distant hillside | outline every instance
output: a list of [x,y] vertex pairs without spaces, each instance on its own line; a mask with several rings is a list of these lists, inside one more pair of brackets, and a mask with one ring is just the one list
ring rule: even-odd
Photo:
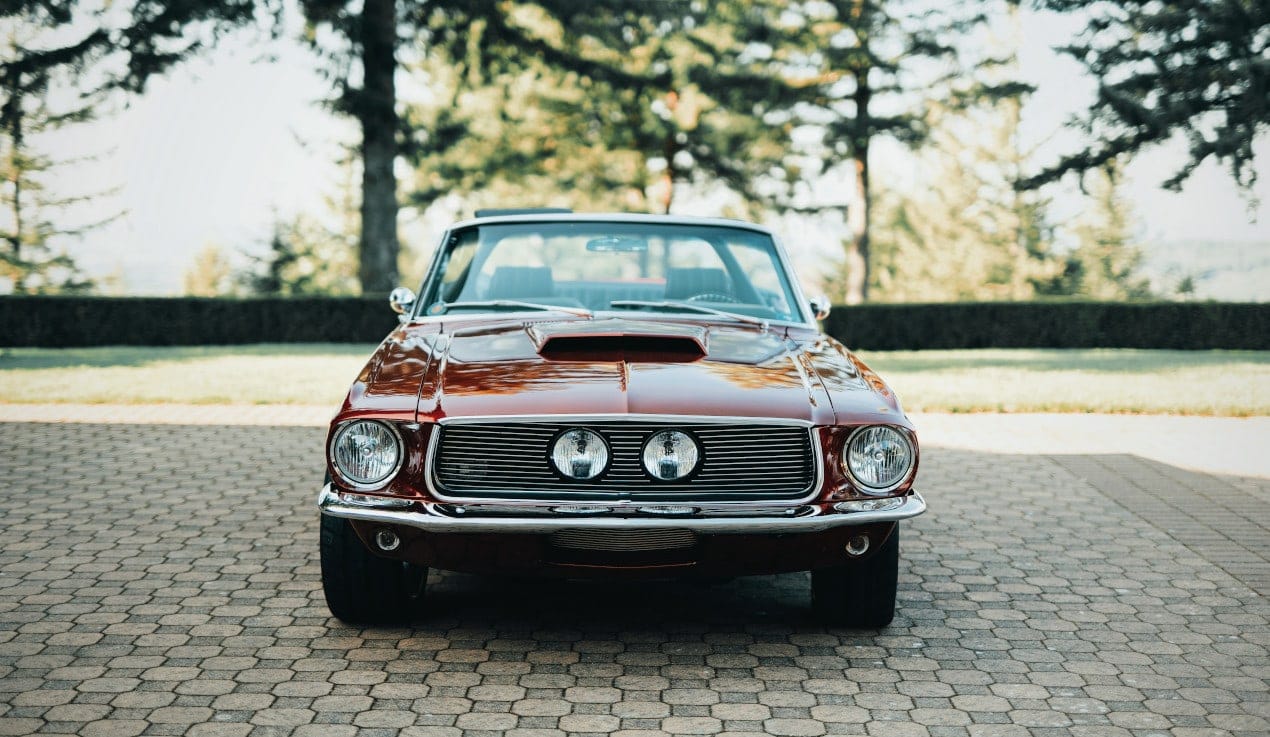
[[1145,247],[1144,272],[1151,280],[1154,291],[1164,297],[1176,297],[1179,284],[1188,276],[1194,281],[1194,298],[1227,301],[1270,301],[1270,240],[1250,241],[1213,241],[1180,240],[1153,243]]

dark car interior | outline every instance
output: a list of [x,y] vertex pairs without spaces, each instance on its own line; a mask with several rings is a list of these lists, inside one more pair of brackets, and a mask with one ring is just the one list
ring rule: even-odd
[[608,308],[609,302],[616,300],[689,300],[694,298],[719,302],[741,302],[734,294],[731,281],[723,269],[707,268],[672,268],[667,270],[665,281],[631,282],[555,281],[550,266],[500,266],[493,271],[483,296],[487,300],[520,300],[537,301],[566,299],[576,306],[598,309]]

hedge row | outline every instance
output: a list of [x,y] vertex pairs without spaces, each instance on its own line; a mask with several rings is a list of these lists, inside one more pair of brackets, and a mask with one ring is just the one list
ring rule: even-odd
[[[880,350],[979,348],[1072,348],[1105,347],[1180,349],[1270,349],[1270,304],[1194,303],[998,302],[994,303],[882,304],[835,308],[824,325],[827,331],[853,348]],[[249,299],[54,297],[0,296],[0,346],[76,347],[106,345],[204,345],[273,342],[378,342],[397,324],[384,299],[376,298],[273,298]]]
[[854,349],[895,350],[979,348],[1133,348],[1170,349],[1270,349],[1270,303],[1174,303],[1049,302],[982,303],[883,304],[835,308],[825,323],[826,331]]
[[0,296],[0,346],[76,347],[110,345],[141,345],[145,346],[243,344],[269,342],[379,342],[397,322],[385,299],[341,298],[260,298],[256,299],[93,297],[51,297]]

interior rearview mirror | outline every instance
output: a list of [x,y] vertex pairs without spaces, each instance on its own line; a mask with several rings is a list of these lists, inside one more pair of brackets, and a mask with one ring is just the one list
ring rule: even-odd
[[605,236],[587,241],[586,249],[591,252],[641,253],[648,251],[648,242],[641,238],[618,236]]

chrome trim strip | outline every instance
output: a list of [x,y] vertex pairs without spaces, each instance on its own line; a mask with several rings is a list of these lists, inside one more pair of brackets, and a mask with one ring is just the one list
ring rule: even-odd
[[483,224],[504,224],[522,222],[567,222],[572,221],[594,223],[612,222],[619,223],[685,225],[688,226],[713,226],[754,231],[774,236],[774,231],[763,225],[744,220],[726,218],[665,214],[631,213],[575,213],[545,213],[510,215],[494,215],[457,221],[450,226],[452,230]]
[[[758,424],[799,427],[806,428],[810,435],[814,478],[807,496],[791,500],[750,500],[710,503],[716,505],[790,505],[805,504],[815,499],[821,492],[824,484],[823,449],[818,431],[810,421],[764,418],[636,414],[617,413],[585,415],[538,415],[470,416],[438,419],[438,424],[476,424],[534,422],[548,422],[560,424],[586,424],[590,422],[615,421],[659,422],[673,423]],[[502,498],[449,496],[440,491],[435,481],[435,463],[441,432],[432,431],[425,458],[424,481],[428,491],[434,498],[448,503],[501,504],[514,501]],[[533,500],[533,504],[578,504],[577,500],[564,497],[550,500]],[[702,506],[689,498],[675,504]],[[670,503],[642,500],[639,505],[656,505]]]
[[[862,512],[826,512],[818,507],[788,507],[803,512],[800,516],[765,517],[761,516],[732,517],[684,516],[662,517],[595,517],[572,516],[514,517],[450,516],[442,512],[443,505],[424,503],[414,511],[372,508],[346,504],[329,483],[320,492],[317,503],[321,513],[340,518],[410,527],[433,533],[488,533],[541,534],[563,529],[686,529],[705,534],[774,534],[824,531],[838,527],[893,522],[914,517],[926,511],[927,506],[921,495],[914,491],[904,498],[904,503],[893,509]],[[634,514],[640,505],[634,504],[627,508]],[[623,504],[613,504],[613,508],[624,508]],[[547,509],[547,505],[539,504],[540,509]]]
[[814,426],[811,421],[794,419],[763,417],[619,413],[594,413],[590,414],[551,415],[479,415],[455,417],[445,417],[437,420],[437,424],[471,424],[544,422],[564,424],[621,421],[665,423],[692,423],[735,425],[758,424],[810,428]]
[[[509,311],[499,312],[478,312],[412,316],[407,322],[408,325],[419,325],[452,321],[457,317],[467,317],[505,320],[509,322],[540,320],[553,313],[544,311]],[[700,323],[704,317],[712,328],[728,327],[747,324],[732,322],[725,318],[716,319],[707,313],[687,312],[639,313],[642,321],[653,322],[687,322]],[[630,311],[596,310],[590,319],[629,318],[634,314]],[[767,321],[769,328],[785,328],[816,329],[806,323],[773,319]]]
[[341,497],[341,501],[346,504],[370,508],[407,508],[413,506],[413,502],[410,498],[370,495],[344,492]]

